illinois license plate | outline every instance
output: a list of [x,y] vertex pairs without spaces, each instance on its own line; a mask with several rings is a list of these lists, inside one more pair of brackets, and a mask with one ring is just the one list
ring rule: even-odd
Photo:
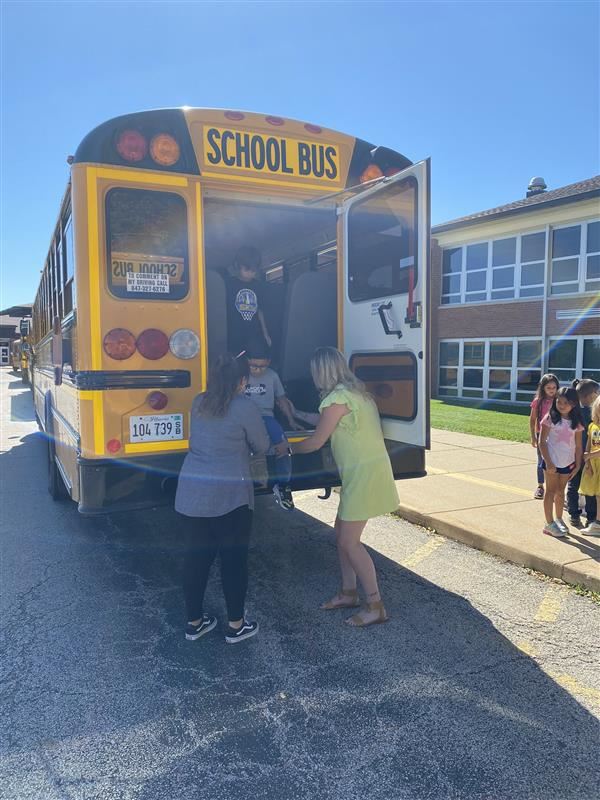
[[133,443],[172,440],[179,440],[183,439],[183,414],[171,414],[169,415],[143,415],[130,417],[130,442]]

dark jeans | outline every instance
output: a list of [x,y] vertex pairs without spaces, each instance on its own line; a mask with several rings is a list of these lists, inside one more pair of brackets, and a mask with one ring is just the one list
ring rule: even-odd
[[537,466],[537,480],[539,485],[543,485],[545,481],[544,470],[542,465],[543,461],[543,457],[540,450],[539,445],[539,434],[538,436],[538,442],[537,453],[538,457]]
[[[571,517],[576,517],[580,516],[579,507],[579,489],[583,471],[583,467],[569,482],[567,488],[567,504],[568,512]],[[597,519],[597,509],[596,498],[593,496],[585,496],[585,507],[587,520],[590,521]]]
[[242,506],[222,516],[205,518],[195,518],[179,515],[184,522],[185,538],[185,552],[183,574],[183,587],[188,621],[198,620],[203,615],[203,602],[211,566],[218,553],[220,558],[222,587],[226,603],[229,621],[240,620],[244,615],[244,608],[248,579],[247,563],[249,542],[252,522],[252,512],[248,506]]

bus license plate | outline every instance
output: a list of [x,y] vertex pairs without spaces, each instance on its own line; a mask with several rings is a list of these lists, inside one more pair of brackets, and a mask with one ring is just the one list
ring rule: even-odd
[[130,418],[130,442],[133,443],[172,440],[179,440],[183,439],[183,414],[171,414],[169,415],[150,415],[134,416]]

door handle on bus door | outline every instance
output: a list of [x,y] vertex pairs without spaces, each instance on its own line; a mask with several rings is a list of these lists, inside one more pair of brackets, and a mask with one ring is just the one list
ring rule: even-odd
[[379,305],[378,310],[379,316],[386,335],[397,335],[398,339],[402,337],[402,333],[401,330],[390,330],[387,319],[385,315],[385,311],[392,309],[392,303],[390,300],[388,303]]

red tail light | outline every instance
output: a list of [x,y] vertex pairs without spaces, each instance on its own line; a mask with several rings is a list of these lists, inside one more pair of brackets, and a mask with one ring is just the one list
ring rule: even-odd
[[107,442],[106,447],[107,451],[112,454],[117,453],[121,449],[122,445],[120,440],[116,439],[112,439]]
[[132,162],[138,162],[144,159],[148,151],[148,144],[145,138],[140,132],[133,130],[124,130],[117,139],[116,148],[119,154],[124,160]]
[[124,360],[129,358],[135,353],[136,347],[136,342],[135,338],[131,332],[122,328],[115,328],[105,335],[103,342],[103,347],[106,354],[110,357],[117,360]]
[[146,400],[149,406],[154,410],[160,410],[164,409],[167,405],[168,401],[168,397],[162,392],[158,391],[153,391],[148,395]]
[[152,360],[156,360],[162,358],[169,350],[169,339],[163,332],[157,329],[147,329],[140,334],[137,339],[137,348],[141,355],[146,358]]

